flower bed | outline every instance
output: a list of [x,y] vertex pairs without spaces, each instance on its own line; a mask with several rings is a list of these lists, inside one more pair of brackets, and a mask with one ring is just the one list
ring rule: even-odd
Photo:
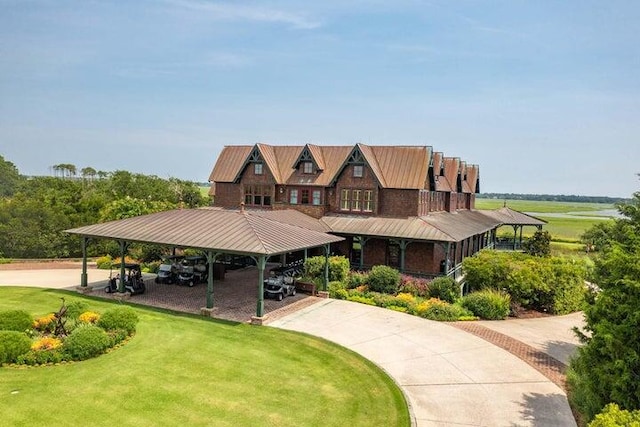
[[34,318],[25,310],[12,310],[0,312],[0,364],[29,365],[42,365],[84,360],[98,356],[123,343],[135,333],[138,316],[132,308],[125,306],[108,309],[103,314],[88,310],[85,302],[76,301],[67,305],[62,297],[62,305],[57,312]]

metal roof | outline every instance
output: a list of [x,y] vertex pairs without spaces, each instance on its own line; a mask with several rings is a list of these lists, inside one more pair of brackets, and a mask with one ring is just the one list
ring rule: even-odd
[[548,223],[546,221],[524,213],[517,211],[505,206],[496,210],[488,211],[481,211],[503,223],[501,225],[522,225],[541,226]]
[[[523,225],[541,225],[542,223],[531,221],[532,217],[513,211],[514,215],[506,216],[495,211],[475,210],[462,210],[455,212],[434,212],[422,217],[396,218],[370,217],[339,215],[329,215],[322,217],[321,221],[331,228],[332,232],[340,234],[360,235],[411,239],[418,240],[454,242],[461,241],[472,236],[484,233],[502,225],[518,224]],[[523,221],[528,217],[529,221]]]
[[343,240],[342,238],[319,231],[323,226],[319,224],[310,228],[306,227],[313,219],[304,215],[305,219],[286,211],[280,211],[285,219],[292,223],[274,220],[272,214],[250,211],[204,208],[202,209],[183,209],[162,212],[66,230],[69,233],[92,237],[116,239],[134,242],[140,242],[201,249],[229,253],[253,255],[271,255],[285,253],[325,245]]

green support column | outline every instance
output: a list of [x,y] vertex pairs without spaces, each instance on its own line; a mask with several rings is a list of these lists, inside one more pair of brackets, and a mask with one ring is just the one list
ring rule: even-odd
[[358,236],[358,237],[360,244],[360,256],[359,269],[362,271],[364,268],[364,249],[367,239],[366,239],[362,236]]
[[306,261],[308,257],[308,250],[306,247],[304,250],[304,260]]
[[256,259],[259,275],[258,298],[256,313],[256,316],[260,318],[263,317],[264,311],[264,270],[266,266],[266,256],[261,256]]
[[120,241],[117,243],[119,243],[121,254],[120,276],[120,280],[118,286],[118,292],[120,293],[124,293],[125,268],[125,256],[127,248],[127,243],[124,241]]
[[210,251],[207,252],[208,274],[208,279],[206,295],[206,309],[213,309],[213,295],[214,289],[213,291],[214,273],[214,264],[218,255],[216,252],[215,254]]
[[406,249],[410,241],[408,241],[403,239],[399,241],[400,253],[400,271],[404,273],[405,267],[405,255]]
[[324,274],[323,287],[323,291],[327,291],[328,287],[329,277],[329,259],[330,245],[328,244],[324,246],[325,252],[325,257]]
[[[445,265],[444,272],[445,276],[448,275],[449,271],[450,263],[449,259],[451,244],[450,242],[447,242],[446,247],[445,261]],[[454,262],[455,260],[456,254],[454,254]]]
[[81,285],[81,287],[86,288],[88,284],[87,267],[87,246],[89,239],[89,238],[83,236],[82,239],[82,258],[83,258],[82,262]]
[[517,233],[518,227],[517,225],[513,225],[514,232],[513,241],[513,249],[515,252],[516,248],[517,238]]

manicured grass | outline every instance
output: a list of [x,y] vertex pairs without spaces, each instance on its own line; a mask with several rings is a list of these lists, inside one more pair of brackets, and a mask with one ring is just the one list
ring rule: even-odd
[[[558,213],[596,211],[615,208],[612,204],[596,203],[565,202],[543,201],[519,200],[512,200],[508,199],[506,202],[507,206],[515,210],[523,212]],[[476,198],[475,205],[477,209],[496,209],[504,206],[505,200],[501,199],[490,199]]]
[[[77,363],[31,368],[0,367],[0,410],[3,425],[77,425],[176,426],[353,426],[366,425],[409,426],[409,415],[402,393],[389,377],[374,365],[356,354],[332,343],[306,335],[271,328],[217,321],[135,306],[140,318],[136,335],[126,345],[98,358]],[[88,300],[91,309],[101,311],[115,304],[62,291],[27,288],[0,287],[0,310],[22,307],[37,316],[59,309],[61,295],[69,302],[78,299]]]

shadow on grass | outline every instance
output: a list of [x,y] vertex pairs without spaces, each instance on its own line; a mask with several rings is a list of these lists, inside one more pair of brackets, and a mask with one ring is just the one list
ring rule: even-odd
[[141,304],[130,301],[123,301],[108,299],[98,296],[94,296],[87,294],[81,294],[75,291],[54,289],[42,289],[42,293],[49,293],[59,295],[67,295],[82,299],[90,300],[106,304],[117,305],[125,305],[133,307],[137,309],[153,312],[172,315],[172,316],[186,318],[203,320],[223,325],[234,326],[242,325],[242,322],[228,320],[216,318],[206,317],[198,314],[188,313],[171,309],[151,306],[147,304]]
[[[559,427],[576,426],[574,419],[565,395],[556,393],[552,394],[530,393],[524,396],[524,403],[521,404],[522,408],[521,410],[522,418],[530,423],[531,426],[538,427]],[[512,424],[512,427],[520,426],[520,424]]]

